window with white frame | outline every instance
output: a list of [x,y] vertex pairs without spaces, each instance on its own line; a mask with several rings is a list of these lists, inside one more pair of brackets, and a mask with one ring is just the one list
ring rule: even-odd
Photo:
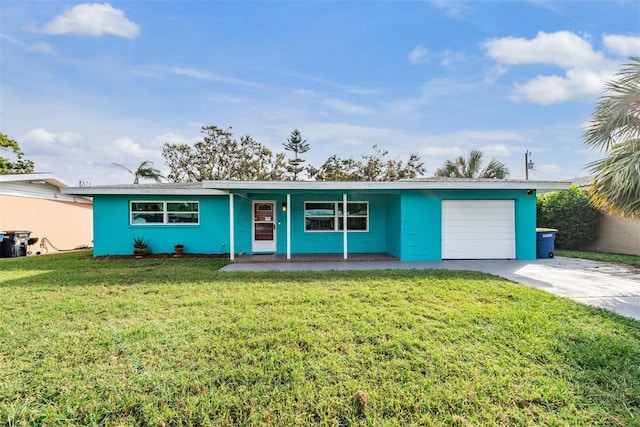
[[161,224],[182,225],[180,224],[189,225],[199,224],[199,202],[187,201],[188,202],[172,201],[130,201],[130,225],[157,225]]
[[[315,232],[342,231],[344,228],[343,202],[338,202],[313,201],[315,202],[305,202],[304,218],[305,222],[305,231]],[[347,202],[347,231],[368,231],[368,202]]]

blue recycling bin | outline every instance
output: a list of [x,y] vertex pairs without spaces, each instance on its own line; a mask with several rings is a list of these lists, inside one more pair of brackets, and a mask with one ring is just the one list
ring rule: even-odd
[[554,256],[555,237],[558,231],[557,229],[545,228],[536,228],[536,257],[545,259],[548,258],[553,258]]

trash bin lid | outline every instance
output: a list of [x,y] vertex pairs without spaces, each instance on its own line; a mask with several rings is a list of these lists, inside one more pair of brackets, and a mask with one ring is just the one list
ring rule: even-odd
[[557,229],[547,228],[536,228],[536,232],[558,232],[558,230]]

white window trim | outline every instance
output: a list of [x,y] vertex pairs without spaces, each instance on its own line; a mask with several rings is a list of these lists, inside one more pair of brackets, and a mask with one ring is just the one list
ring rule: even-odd
[[[200,205],[199,201],[191,200],[131,200],[129,203],[129,225],[134,226],[196,226],[200,225]],[[132,205],[135,203],[161,203],[163,211],[151,211],[147,213],[163,213],[163,222],[137,223],[133,221],[133,214]],[[167,203],[195,203],[197,206],[197,211],[189,211],[183,213],[193,213],[197,214],[197,222],[188,222],[182,223],[178,222],[174,223],[168,221],[169,215],[171,213],[180,213],[178,212],[169,212],[167,209]]]
[[[339,221],[343,216],[338,211],[338,205],[342,205],[343,201],[309,200],[304,202],[303,209],[303,224],[304,232],[313,233],[328,233],[339,232],[341,233],[345,230],[339,229]],[[306,221],[307,216],[306,213],[306,207],[307,203],[334,203],[334,215],[308,215],[311,217],[333,218],[335,226],[333,230],[307,230]],[[359,203],[360,204],[366,204],[367,208],[367,215],[347,215],[347,218],[366,218],[366,229],[362,230],[353,230],[347,229],[347,232],[360,233],[369,232],[369,219],[370,213],[368,201],[361,201],[349,200],[346,205]]]

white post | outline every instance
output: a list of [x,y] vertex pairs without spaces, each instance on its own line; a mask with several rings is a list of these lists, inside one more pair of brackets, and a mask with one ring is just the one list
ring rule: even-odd
[[347,253],[348,252],[347,245],[347,210],[347,195],[345,192],[343,195],[343,259],[347,259],[348,258]]
[[234,239],[234,233],[235,235],[234,228],[234,194],[230,192],[229,197],[229,204],[230,226],[230,261],[234,261],[235,244]]
[[286,229],[287,237],[287,260],[291,260],[291,199],[290,194],[287,194],[286,199],[287,213],[286,217],[287,225]]

